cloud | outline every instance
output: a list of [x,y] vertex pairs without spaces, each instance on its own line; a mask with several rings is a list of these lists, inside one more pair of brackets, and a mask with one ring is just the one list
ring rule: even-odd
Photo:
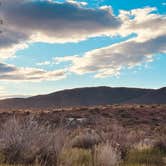
[[69,71],[77,74],[94,73],[95,73],[95,77],[104,77],[108,76],[119,75],[121,70],[124,68],[130,68],[141,64],[142,63],[152,61],[154,55],[160,53],[164,53],[166,52],[165,47],[166,40],[166,36],[159,36],[157,38],[142,42],[138,42],[137,40],[133,39],[117,44],[112,45],[107,47],[87,52],[84,56],[80,57],[77,56],[60,58],[55,58],[56,61],[60,63],[61,62],[69,61],[71,63]]
[[130,11],[125,11],[121,10],[119,16],[123,23],[122,24],[122,25],[118,31],[119,31],[118,33],[123,36],[129,35],[129,34],[133,33],[137,34],[137,41],[143,42],[144,41],[155,38],[162,35],[166,34],[165,28],[166,24],[166,17],[165,15],[161,15],[155,12],[158,10],[155,8],[147,7],[145,8],[134,9]]
[[45,62],[40,62],[35,65],[39,66],[50,65],[51,65],[51,62],[49,61],[43,61]]
[[57,80],[62,79],[66,77],[66,70],[60,70],[46,71],[42,69],[34,68],[22,68],[24,67],[19,68],[15,66],[3,63],[0,63],[0,80],[4,80],[23,81],[33,81],[50,80]]
[[6,91],[5,87],[0,86],[0,100],[5,98],[3,97],[6,95]]
[[130,68],[141,64],[147,62],[152,61],[154,55],[161,53],[166,54],[166,33],[165,28],[166,24],[166,20],[165,16],[154,13],[157,8],[144,8],[142,9],[136,9],[129,11],[121,11],[119,16],[123,23],[119,30],[116,31],[123,36],[125,36],[134,33],[136,34],[136,38],[132,39],[106,47],[90,51],[86,53],[82,56],[72,56],[55,58],[56,63],[65,62],[70,62],[70,66],[69,71],[78,74],[94,73],[96,77],[100,77],[115,76],[119,75],[121,70],[125,68]]
[[26,95],[14,95],[10,94],[12,95],[6,94],[0,94],[0,100],[8,99],[13,98],[27,98],[32,96]]
[[7,28],[2,26],[2,28],[0,26],[0,29],[2,29],[2,32],[0,35],[0,59],[7,58],[15,54],[16,51],[24,49],[28,47],[28,42],[24,42],[28,39],[28,35],[26,34],[20,33],[18,30],[18,32],[14,30],[10,29],[10,26],[8,27]]
[[72,3],[76,5],[82,7],[80,6],[84,6],[88,5],[88,3],[83,1],[79,1],[81,2],[74,0],[67,0],[67,2]]
[[15,67],[12,65],[7,65],[3,63],[0,63],[0,72],[1,74],[6,73],[8,73],[17,71],[16,67]]
[[[69,61],[70,65],[68,72],[72,72],[78,74],[83,74],[93,72],[96,77],[104,77],[108,76],[119,75],[122,69],[136,66],[146,62],[152,61],[155,54],[161,53],[165,53],[166,44],[166,33],[165,29],[166,25],[166,15],[161,15],[156,12],[156,8],[147,7],[145,8],[135,9],[128,11],[121,10],[118,16],[114,15],[111,7],[105,6],[93,9],[89,8],[82,4],[75,1],[70,1],[62,3],[56,2],[51,0],[47,1],[14,0],[11,2],[10,0],[6,0],[0,13],[5,21],[2,35],[0,39],[0,57],[7,57],[14,54],[18,50],[28,47],[28,43],[39,42],[57,43],[72,42],[76,42],[95,36],[107,35],[108,36],[115,35],[126,36],[134,33],[136,37],[127,41],[119,43],[95,50],[90,51],[81,56],[76,55],[74,56],[68,56],[60,58],[55,58],[57,63]],[[2,71],[0,77],[1,80],[10,78],[10,80],[43,80],[64,78],[66,70],[50,71],[34,68],[20,68],[14,67],[15,71],[4,72],[6,69],[11,70],[12,66],[1,64]],[[42,62],[37,65],[46,65],[50,62]]]
[[0,87],[0,94],[1,94],[5,92],[5,88],[1,86]]
[[[2,0],[3,7],[1,7],[0,14],[4,21],[4,24],[1,28],[3,32],[0,38],[0,58],[6,58],[15,54],[16,51],[26,48],[30,43],[39,42],[54,43],[77,42],[95,36],[108,35],[106,36],[117,35],[126,36],[132,33],[136,33],[140,37],[136,40],[146,40],[162,34],[164,30],[163,25],[165,25],[165,17],[154,13],[153,12],[158,9],[154,8],[150,8],[150,7],[128,11],[121,10],[119,16],[115,16],[111,7],[109,6],[103,6],[99,8],[92,9],[85,6],[80,2],[75,1],[71,0],[67,2],[62,3],[48,0],[43,1],[35,0],[37,1],[27,0]],[[151,32],[153,29],[153,35]]]
[[3,7],[1,7],[0,14],[4,21],[4,25],[2,27],[3,32],[0,39],[0,53],[2,57],[7,57],[13,54],[17,50],[25,48],[30,43],[37,42],[58,43],[71,42],[75,42],[86,39],[89,37],[103,35],[110,35],[114,34],[114,30],[120,27],[121,23],[120,19],[113,14],[111,8],[101,8],[95,9],[87,8],[84,3],[79,3],[75,1],[72,1],[61,3],[53,1],[39,1],[19,0],[7,1],[3,0]]

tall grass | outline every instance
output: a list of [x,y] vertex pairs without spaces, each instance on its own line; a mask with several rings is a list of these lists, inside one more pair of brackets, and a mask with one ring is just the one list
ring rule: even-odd
[[162,166],[166,165],[166,163],[164,163],[164,158],[166,155],[166,154],[161,151],[159,150],[161,149],[153,148],[149,148],[151,149],[135,150],[130,151],[127,157],[122,165],[123,166],[128,166],[132,165],[132,166],[136,165],[145,166],[143,165],[148,166]]
[[58,158],[61,151],[65,142],[65,137],[64,130],[61,128],[54,130],[51,129],[50,126],[43,125],[38,123],[32,116],[22,119],[13,118],[7,121],[2,127],[0,131],[0,153],[3,158],[3,162],[11,164],[32,164],[37,162],[43,164],[41,165],[46,165],[50,166],[52,165],[56,166],[58,162]]
[[85,149],[75,148],[70,148],[72,149],[67,149],[63,151],[62,156],[61,154],[60,166],[94,166],[92,165],[93,161],[92,161],[93,159],[91,153],[91,151],[86,149],[85,151]]
[[115,148],[113,148],[113,147],[108,141],[106,144],[102,144],[96,147],[96,165],[99,166],[117,166],[120,162],[121,158],[120,156],[120,152]]

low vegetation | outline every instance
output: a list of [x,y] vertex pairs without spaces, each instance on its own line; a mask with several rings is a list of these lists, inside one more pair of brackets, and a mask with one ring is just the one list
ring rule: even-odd
[[59,154],[60,154],[65,143],[65,133],[62,128],[51,129],[51,127],[43,124],[40,124],[31,117],[26,117],[28,118],[20,120],[13,117],[15,118],[13,118],[9,120],[3,125],[2,126],[0,134],[0,146],[1,162],[12,164],[30,164],[37,163],[43,165],[50,166],[57,165],[58,163]]
[[[0,117],[1,118],[0,129],[0,166],[166,166],[166,129],[163,125],[164,121],[155,126],[155,127],[149,123],[149,126],[139,127],[140,122],[134,126],[125,124],[123,120],[130,117],[133,120],[134,113],[129,111],[129,106],[126,114],[125,108],[120,107],[121,113],[114,112],[112,113],[104,111],[98,114],[104,115],[106,125],[105,126],[102,118],[97,115],[100,108],[96,109],[92,109],[91,113],[95,119],[86,120],[87,116],[79,117],[70,112],[64,116],[61,115],[59,119],[50,119],[50,113],[48,112],[41,116],[39,113],[13,114],[5,118]],[[113,114],[122,119],[122,121],[112,118]],[[138,109],[145,109],[146,106],[142,105]],[[135,108],[135,117],[139,111]],[[152,109],[157,108],[154,105]],[[104,110],[108,108],[101,108]],[[155,115],[153,118],[157,118]],[[110,122],[108,126],[108,121]]]

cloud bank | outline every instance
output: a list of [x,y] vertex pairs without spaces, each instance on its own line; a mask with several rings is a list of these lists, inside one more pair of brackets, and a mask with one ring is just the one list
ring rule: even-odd
[[[16,51],[26,48],[31,43],[39,42],[54,43],[77,42],[84,40],[90,37],[106,35],[111,36],[115,35],[126,36],[131,34],[135,34],[136,38],[102,48],[90,51],[81,56],[77,55],[59,58],[55,58],[56,62],[61,63],[66,61],[70,63],[70,67],[66,69],[51,71],[47,71],[36,68],[20,68],[3,63],[0,63],[0,80],[41,80],[60,79],[66,77],[66,72],[71,73],[79,74],[94,73],[95,77],[104,77],[118,75],[123,68],[130,68],[153,60],[153,56],[160,53],[165,54],[166,42],[166,19],[165,15],[161,15],[156,12],[157,9],[148,7],[129,11],[125,11],[121,10],[118,16],[114,15],[111,7],[107,6],[92,9],[87,7],[85,3],[79,3],[75,1],[70,1],[62,3],[49,0],[37,1],[27,0],[2,0],[3,8],[1,8],[0,13],[4,21],[4,25],[2,27],[3,32],[0,38],[0,59],[9,57],[15,54]],[[39,66],[49,64],[49,62],[40,62]]]
[[123,23],[119,30],[116,31],[123,36],[135,33],[136,37],[133,39],[112,45],[107,47],[94,50],[90,51],[86,53],[82,56],[73,56],[59,58],[55,58],[56,63],[65,62],[70,62],[70,66],[69,71],[78,74],[95,73],[95,77],[100,77],[115,76],[119,75],[121,70],[125,68],[130,68],[141,64],[145,62],[153,61],[153,56],[157,54],[166,54],[166,17],[158,14],[153,13],[157,8],[144,8],[142,9],[137,9],[130,11],[121,11],[119,16]]
[[4,24],[2,28],[3,32],[0,39],[0,54],[5,57],[9,56],[13,53],[19,49],[24,48],[30,43],[35,42],[60,43],[69,42],[76,42],[87,39],[88,37],[104,35],[110,35],[114,34],[114,30],[118,28],[121,24],[120,19],[113,14],[111,8],[107,7],[95,9],[88,8],[80,3],[75,2],[71,1],[62,3],[60,3],[53,1],[44,1],[14,0],[12,1],[6,1],[2,2],[3,6],[1,9],[0,14],[4,21]]

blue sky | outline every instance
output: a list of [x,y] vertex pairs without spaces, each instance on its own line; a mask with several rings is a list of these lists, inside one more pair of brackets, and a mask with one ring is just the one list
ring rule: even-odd
[[[152,88],[158,88],[166,86],[166,58],[165,54],[166,38],[165,22],[166,0],[108,0],[58,1],[28,1],[24,3],[20,0],[10,1],[2,2],[1,10],[0,14],[4,20],[4,24],[0,28],[5,32],[0,35],[0,98],[11,96],[26,96],[49,93],[57,90],[80,87],[95,86],[131,87]],[[17,6],[12,2],[16,1]]]

